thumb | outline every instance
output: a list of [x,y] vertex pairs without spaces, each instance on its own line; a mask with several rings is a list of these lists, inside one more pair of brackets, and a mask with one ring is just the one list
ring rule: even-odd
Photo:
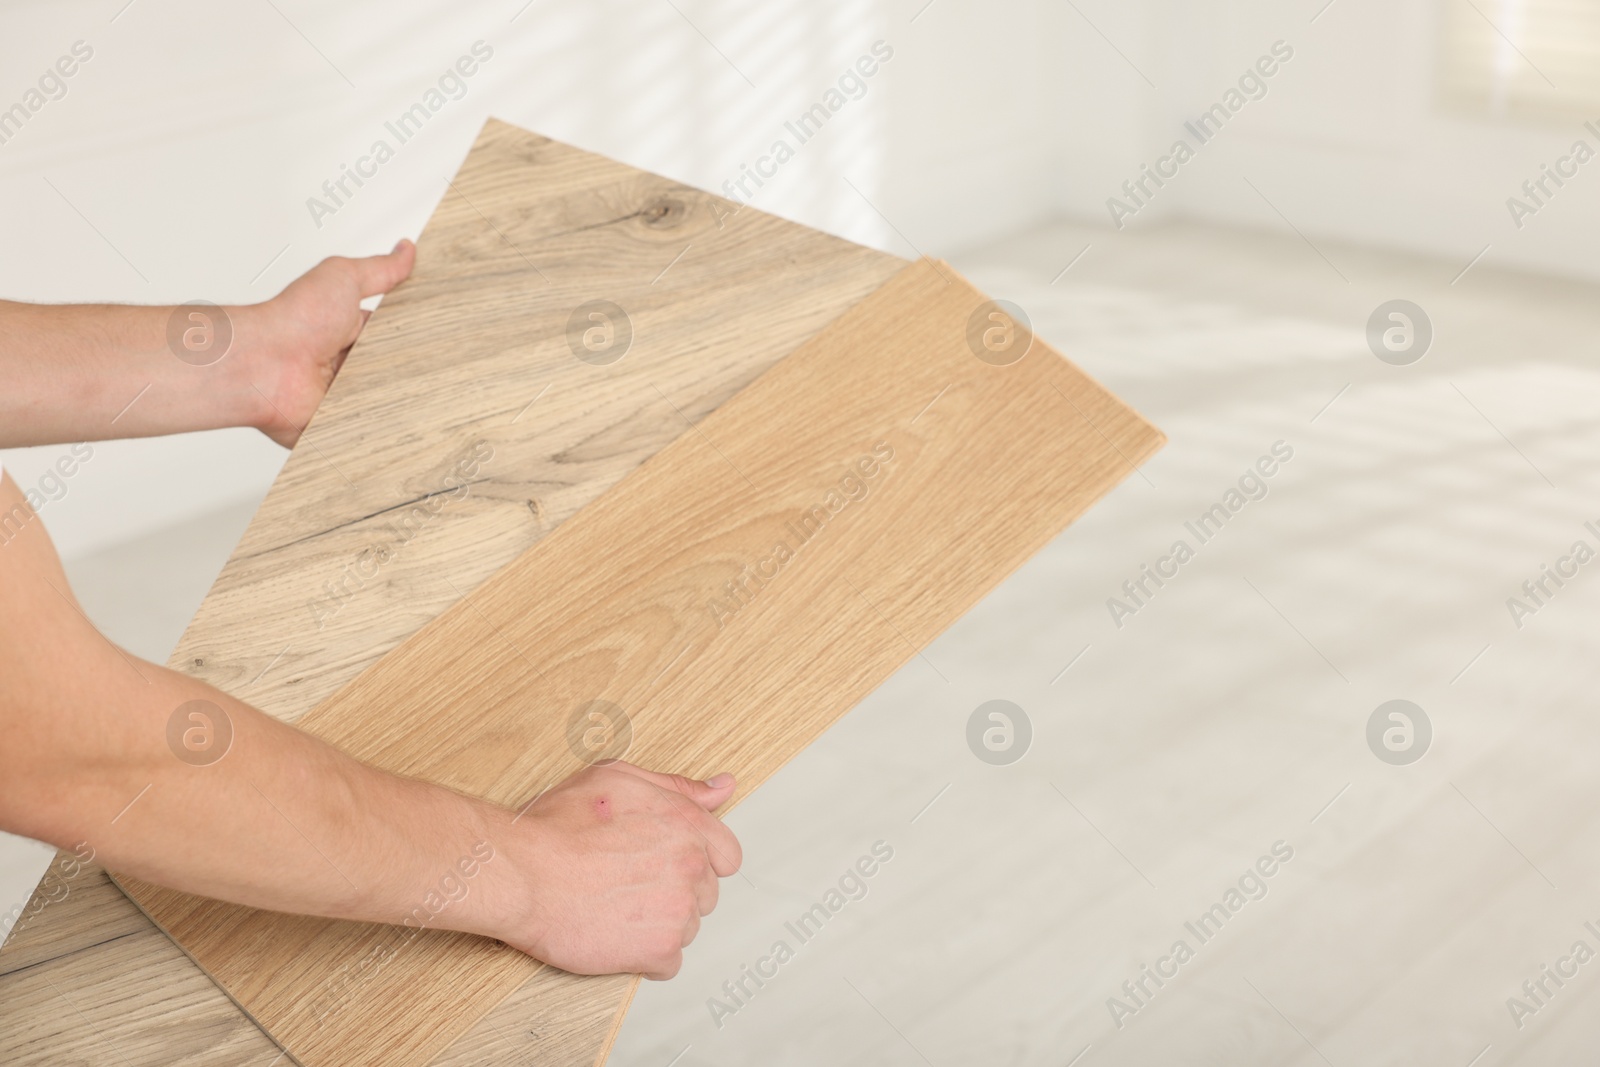
[[707,812],[712,812],[726,802],[733,792],[737,782],[732,774],[724,772],[704,781],[688,778],[684,776],[650,771],[621,761],[610,764],[613,769],[626,772],[650,782],[662,788],[676,792],[690,799]]
[[683,780],[692,785],[699,794],[693,798],[708,812],[713,812],[730,798],[737,784],[733,774],[726,772],[721,772],[709,779],[702,781]]
[[363,298],[386,293],[392,289],[410,274],[415,262],[415,245],[407,239],[401,239],[389,254],[353,259],[357,274],[357,281],[360,293]]

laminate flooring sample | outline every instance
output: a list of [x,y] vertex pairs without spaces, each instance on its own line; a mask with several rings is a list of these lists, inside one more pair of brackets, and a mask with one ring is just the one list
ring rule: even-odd
[[[942,264],[925,260],[906,268],[299,722],[365,761],[517,807],[599,755],[619,755],[649,768],[700,776],[725,768],[741,779],[735,802],[777,770],[1159,447],[1161,434]],[[637,980],[627,975],[585,979],[560,973],[485,938],[264,913],[126,881],[123,888],[294,1057],[307,1067],[425,1064],[531,978],[549,1009],[538,1028],[558,1033],[573,1019],[612,1015],[610,1038],[568,1044],[551,1063],[603,1060]]]
[[[593,723],[609,723],[631,762],[696,777],[731,769],[747,795],[1160,446],[1160,434],[943,265],[924,260],[907,268],[299,723],[362,759],[515,807],[581,767]],[[144,908],[302,1064],[318,1067],[374,1062],[421,1065],[531,976],[541,965],[484,938],[427,931],[380,965],[362,962],[400,938],[385,928],[259,912],[141,886],[128,886]],[[580,980],[595,1000],[621,1014],[634,979]],[[1025,354],[1007,365],[990,347]]]
[[[236,695],[283,721],[297,722],[474,589],[509,564],[904,267],[906,261],[543,136],[490,119],[422,230],[413,274],[384,298],[167,664]],[[262,1029],[139,911],[98,866],[63,852],[57,868],[79,873],[43,883],[0,953],[0,1002],[18,1026],[0,1026],[0,1063],[25,1067],[111,1062],[267,1067],[279,1053]],[[590,1064],[617,1016],[586,984],[543,970],[432,1060],[432,1067],[476,1067],[491,1061]],[[626,310],[608,344],[581,307],[602,298]],[[364,966],[332,976],[321,996],[332,1005],[361,985]],[[195,773],[224,773],[228,761]],[[366,968],[384,961],[380,944]]]

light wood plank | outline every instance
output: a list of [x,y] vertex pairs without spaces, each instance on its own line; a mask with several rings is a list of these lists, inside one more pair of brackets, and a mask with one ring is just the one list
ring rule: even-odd
[[[947,267],[926,261],[907,268],[521,558],[300,722],[364,760],[509,805],[521,804],[582,766],[566,736],[571,718],[596,698],[624,708],[633,726],[630,760],[698,777],[728,768],[741,778],[738,800],[780,767],[1161,445],[1159,432],[1039,341],[1008,367],[980,360],[968,343],[969,323],[987,301]],[[130,882],[125,888],[306,1067],[352,1064],[374,1056],[386,1063],[422,1065],[541,969],[540,965],[496,942],[429,931],[373,969],[362,962],[402,935],[391,929],[256,912]],[[586,981],[592,1000],[618,1014],[628,990],[616,980]],[[657,404],[677,407],[667,387]]]
[[[7,1024],[0,1027],[0,1063],[84,1067],[268,1067],[280,1051],[254,1026],[240,1026],[237,1008],[199,971],[185,961],[182,952],[148,922],[142,928],[88,948],[0,975],[0,1000]],[[160,975],[160,981],[127,981],[129,974]]]

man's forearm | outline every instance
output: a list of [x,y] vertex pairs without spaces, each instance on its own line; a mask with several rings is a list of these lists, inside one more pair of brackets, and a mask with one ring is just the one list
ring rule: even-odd
[[[6,727],[0,754],[0,826],[68,848],[85,842],[106,867],[195,893],[277,910],[396,923],[463,881],[462,861],[476,872],[486,852],[496,855],[528,827],[511,828],[512,813],[437,786],[380,771],[195,679],[129,656],[98,633],[78,609],[42,527],[36,520],[8,533],[0,547],[0,722]],[[501,931],[518,920],[516,880],[508,862],[491,862],[466,885],[477,893],[455,902],[431,924],[489,934]],[[0,479],[0,516],[26,506],[10,478]]]
[[[717,896],[717,881],[739,869],[738,840],[713,814],[738,787],[731,774],[700,781],[617,763],[587,767],[558,783],[518,813],[423,782],[387,774],[206,685],[128,656],[98,633],[78,608],[44,529],[12,480],[0,476],[0,827],[93,855],[110,868],[178,889],[264,908],[384,922],[411,922],[492,936],[564,969],[591,975],[625,970],[669,978]],[[236,307],[34,306],[0,302],[0,448],[250,425],[291,448],[309,423],[367,320],[361,302],[391,291],[412,271],[416,248],[403,240],[384,256],[326,258],[265,303]]]
[[107,305],[36,305],[0,302],[0,447],[157,435],[234,426],[258,428],[282,445],[292,446],[309,421],[367,320],[360,301],[387,293],[410,273],[416,250],[409,241],[401,241],[386,255],[359,258],[329,257],[263,303],[222,307],[200,304],[158,307]]
[[233,426],[261,426],[268,421],[269,402],[252,381],[248,371],[265,333],[259,306],[182,308],[108,305],[35,305],[0,301],[0,389],[0,447],[152,435]]
[[[464,882],[457,868],[465,858],[473,869],[500,851],[510,814],[430,784],[380,772],[199,682],[138,660],[115,664],[103,660],[93,666],[128,675],[120,697],[56,707],[45,730],[24,727],[28,749],[52,754],[30,768],[7,767],[10,793],[31,789],[54,803],[32,807],[34,822],[19,829],[65,847],[86,841],[110,869],[201,894],[264,908],[370,921],[402,922],[441,885]],[[497,926],[505,894],[490,893],[455,908],[436,924],[488,933]],[[49,696],[29,703],[49,706]]]
[[717,901],[717,879],[735,873],[742,858],[737,839],[712,813],[732,796],[737,784],[729,774],[701,782],[618,763],[591,766],[558,783],[518,813],[434,785],[382,772],[203,683],[128,656],[96,631],[75,602],[48,539],[10,477],[0,479],[0,827],[92,855],[111,868],[178,889],[267,909],[458,930],[491,936],[563,969],[589,974],[631,971],[662,979],[678,972],[686,946]]

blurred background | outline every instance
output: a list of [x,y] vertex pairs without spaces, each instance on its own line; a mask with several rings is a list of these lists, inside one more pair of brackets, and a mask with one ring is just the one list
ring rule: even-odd
[[[418,233],[487,116],[719,193],[880,41],[892,57],[750,201],[758,208],[904,256],[938,255],[1029,311],[1038,332],[1168,431],[1171,446],[929,650],[956,685],[934,689],[909,666],[732,817],[751,861],[675,982],[642,990],[615,1053],[618,1063],[1367,1063],[1570,1062],[1600,1034],[1582,979],[1521,1020],[1506,1001],[1600,917],[1594,848],[1591,618],[1600,579],[1577,579],[1534,618],[1508,622],[1506,601],[1600,518],[1595,496],[1600,308],[1600,5],[1572,0],[1129,0],[562,0],[321,6],[299,0],[11,2],[0,8],[0,108],[10,107],[64,54],[82,60],[60,95],[0,131],[0,298],[41,302],[224,303],[264,300],[325,255],[375,253]],[[165,661],[287,454],[243,430],[97,445],[72,478],[48,484],[43,516],[90,615],[130,650]],[[871,894],[746,1009],[718,1023],[706,1003],[877,839],[897,850]],[[1160,996],[1122,1020],[1107,1003],[1278,840],[1296,851],[1267,896]],[[1279,440],[1295,457],[1175,585],[1119,626],[1106,603]],[[310,200],[478,40],[494,50],[479,75],[336,213],[316,218]],[[973,759],[962,732],[974,706],[1012,699],[1033,718],[1033,751],[1007,768]],[[1368,750],[1366,721],[1380,702],[1403,696],[1429,711],[1430,758],[1397,768]],[[1368,317],[1395,298],[1422,308],[1433,337],[1420,361],[1391,366],[1368,341]],[[28,898],[50,851],[0,840],[0,914]],[[37,486],[65,447],[0,453],[20,485]]]

